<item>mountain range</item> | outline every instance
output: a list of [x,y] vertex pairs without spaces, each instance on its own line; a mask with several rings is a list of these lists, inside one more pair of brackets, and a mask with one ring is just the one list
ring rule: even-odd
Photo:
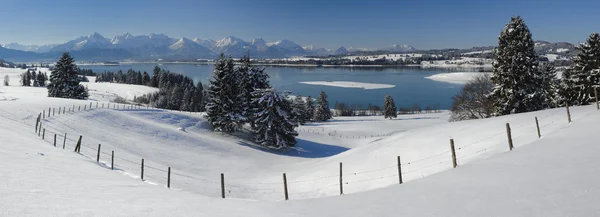
[[[347,49],[342,46],[334,50],[315,47],[311,45],[307,46],[302,46],[292,41],[286,39],[273,42],[267,42],[261,38],[256,38],[251,41],[246,41],[233,36],[229,36],[219,40],[193,38],[195,39],[182,38],[176,39],[163,34],[155,34],[134,36],[128,33],[116,36],[111,39],[105,37],[98,33],[94,33],[87,36],[80,37],[62,44],[42,45],[24,45],[13,43],[3,45],[0,49],[0,58],[15,61],[29,61],[52,60],[64,52],[70,52],[78,61],[113,61],[134,60],[141,61],[164,60],[181,61],[203,59],[214,59],[220,52],[235,58],[250,54],[251,58],[285,58],[295,56],[314,56],[345,55],[352,52],[370,50],[365,48],[353,49]],[[389,48],[379,49],[396,52],[405,52],[417,50],[409,45],[394,45]]]

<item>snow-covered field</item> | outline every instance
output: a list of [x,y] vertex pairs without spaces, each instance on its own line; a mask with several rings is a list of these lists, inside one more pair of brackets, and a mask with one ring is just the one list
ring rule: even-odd
[[392,88],[396,86],[394,85],[387,84],[365,83],[361,82],[339,81],[310,81],[308,82],[298,82],[301,83],[311,85],[317,85],[330,86],[346,88],[352,88],[371,89],[379,89]]
[[[483,74],[485,73],[473,72],[455,72],[451,73],[443,73],[432,75],[424,78],[430,79],[435,81],[451,83],[456,84],[466,84],[466,83],[474,78],[479,75]],[[490,74],[492,73],[488,73],[486,74]]]
[[[381,117],[361,117],[337,118],[329,122],[308,124],[300,127],[297,148],[284,153],[272,152],[255,146],[248,140],[212,132],[200,113],[186,113],[152,109],[95,109],[76,112],[47,117],[41,125],[46,129],[45,142],[34,133],[35,119],[40,112],[49,108],[89,106],[90,102],[45,97],[44,89],[15,86],[0,88],[0,101],[0,216],[39,216],[43,215],[80,216],[393,216],[598,216],[600,209],[595,205],[600,199],[597,135],[600,114],[594,106],[571,107],[572,121],[569,125],[564,108],[485,119],[448,123],[448,112],[424,114],[402,115],[394,120],[386,120]],[[510,123],[515,150],[508,152],[505,123]],[[449,139],[454,139],[459,167],[453,170]],[[84,135],[81,155],[72,153],[78,135]],[[286,172],[290,201],[284,201],[282,173]],[[225,173],[226,200],[220,198],[220,173]],[[398,185],[397,156],[401,156],[403,185]],[[125,89],[107,88],[102,90],[112,95],[129,94]],[[141,158],[145,160],[145,182],[139,181]],[[167,167],[171,167],[171,189],[166,189]],[[110,170],[110,152],[115,151],[115,170]],[[340,196],[340,162],[343,162],[342,183],[344,195]],[[539,119],[542,138],[538,138],[534,117]],[[98,143],[101,147],[100,163],[96,163]],[[52,147],[55,132],[58,139],[58,147]],[[64,151],[61,142],[65,131],[67,135]],[[12,73],[2,69],[0,76]]]

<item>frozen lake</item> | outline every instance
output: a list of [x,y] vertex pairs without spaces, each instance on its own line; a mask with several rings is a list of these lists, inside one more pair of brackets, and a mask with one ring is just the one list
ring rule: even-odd
[[[337,102],[343,102],[349,104],[361,104],[364,108],[369,104],[382,106],[385,94],[392,95],[399,107],[410,107],[414,104],[424,107],[439,104],[442,109],[448,109],[451,105],[451,98],[463,85],[437,81],[425,78],[436,74],[450,72],[448,69],[434,69],[430,68],[424,69],[414,67],[398,68],[387,68],[311,67],[281,67],[265,66],[265,70],[270,76],[270,83],[279,91],[287,90],[292,91],[294,95],[311,96],[316,98],[321,90],[327,92],[331,106]],[[205,84],[209,82],[213,69],[213,65],[175,64],[162,64],[160,67],[173,72],[181,73]],[[136,63],[134,64],[122,64],[117,66],[95,65],[83,65],[79,67],[91,69],[96,72],[126,70],[130,69],[145,71],[151,73],[156,64],[146,63]],[[328,86],[327,82],[334,82]]]

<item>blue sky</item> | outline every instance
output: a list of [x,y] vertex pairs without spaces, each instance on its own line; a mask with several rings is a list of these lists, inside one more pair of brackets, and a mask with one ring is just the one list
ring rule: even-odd
[[109,38],[127,32],[134,34],[164,33],[172,37],[196,37],[218,39],[231,35],[247,40],[257,37],[270,41],[289,39],[303,45],[314,45],[319,47],[334,48],[339,46],[380,48],[398,44],[409,44],[421,49],[446,48],[452,47],[461,48],[494,45],[501,30],[514,14],[523,17],[531,30],[535,40],[564,41],[575,43],[584,40],[591,32],[600,31],[600,1],[594,0],[585,1],[481,0],[378,0],[345,1],[331,0],[238,0],[214,0],[210,1],[194,0],[0,0],[0,44],[15,42],[23,44],[39,44],[62,43],[77,37],[97,32]]

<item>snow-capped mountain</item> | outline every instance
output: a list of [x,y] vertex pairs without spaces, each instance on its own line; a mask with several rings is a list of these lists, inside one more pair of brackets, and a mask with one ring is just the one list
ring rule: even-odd
[[348,50],[343,46],[342,46],[338,48],[337,48],[334,53],[334,55],[346,55],[348,54]]
[[307,55],[314,56],[327,56],[332,54],[332,52],[330,49],[320,48],[316,48],[315,46],[311,45],[307,46],[304,46],[303,48],[307,54]]
[[388,51],[397,52],[402,52],[413,51],[417,50],[417,49],[409,45],[403,45],[394,44],[391,48],[387,49]]
[[[40,57],[48,58],[53,57],[63,52],[70,52],[78,59],[83,58],[97,60],[154,60],[159,59],[182,60],[188,60],[196,58],[214,58],[220,53],[237,58],[250,54],[251,58],[286,58],[296,56],[313,56],[344,55],[356,51],[375,51],[367,48],[354,48],[348,49],[341,47],[334,51],[313,46],[302,46],[290,40],[286,39],[272,42],[268,42],[261,38],[256,38],[251,41],[247,41],[233,36],[229,36],[218,40],[196,38],[192,40],[185,38],[175,39],[163,34],[135,35],[128,33],[121,34],[109,39],[96,32],[67,42],[63,44],[38,46],[34,45],[26,46],[15,43],[7,44],[1,47],[13,50],[30,51],[41,54]],[[404,51],[415,50],[407,45],[395,45],[392,49]]]
[[213,58],[216,54],[207,48],[191,40],[184,37],[168,47],[170,52],[166,55],[171,56],[176,56],[182,58]]
[[252,47],[256,49],[256,51],[261,52],[266,52],[268,48],[268,46],[266,42],[261,38],[255,38],[251,43]]
[[11,43],[1,46],[8,49],[10,49],[24,51],[28,51],[38,53],[43,53],[48,52],[55,46],[57,46],[53,44],[49,45],[44,45],[40,46],[36,45],[23,45],[16,43]]
[[196,38],[191,41],[194,41],[196,43],[201,45],[207,48],[212,48],[216,43],[217,42],[211,39],[204,39]]
[[52,48],[50,51],[62,52],[69,51],[74,51],[88,49],[97,48],[101,49],[106,48],[111,44],[110,40],[106,38],[98,33],[93,33],[93,34],[75,39],[64,44],[58,45]]

